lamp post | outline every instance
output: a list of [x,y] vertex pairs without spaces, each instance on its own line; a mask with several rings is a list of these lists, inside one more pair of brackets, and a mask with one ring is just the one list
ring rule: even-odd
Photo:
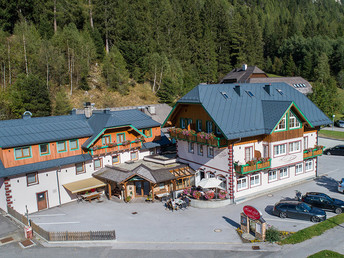
[[333,117],[332,130],[334,130],[334,121],[335,115],[333,113],[333,116],[331,117]]

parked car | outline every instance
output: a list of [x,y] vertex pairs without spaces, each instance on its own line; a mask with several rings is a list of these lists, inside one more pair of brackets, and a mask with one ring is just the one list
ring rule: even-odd
[[344,128],[344,120],[340,120],[336,121],[334,125],[338,127]]
[[315,192],[309,192],[302,196],[302,201],[313,206],[326,210],[330,210],[335,212],[337,214],[343,213],[342,212],[344,208],[344,201],[338,199],[332,198],[327,195],[323,193]]
[[324,154],[329,155],[339,155],[344,156],[344,145],[337,145],[337,146],[330,148],[324,150]]
[[342,178],[342,180],[338,182],[338,191],[342,193],[344,193],[344,178]]
[[312,207],[307,204],[303,202],[295,201],[281,201],[276,204],[275,205],[273,209],[273,214],[280,217],[281,218],[292,218],[305,220],[309,220],[313,222],[318,222],[326,220],[326,213],[322,210],[318,208]]

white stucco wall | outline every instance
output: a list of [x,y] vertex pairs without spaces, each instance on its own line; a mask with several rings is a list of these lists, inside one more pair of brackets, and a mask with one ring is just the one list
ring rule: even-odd
[[0,208],[5,211],[7,211],[7,206],[5,192],[5,188],[4,179],[2,178],[0,178]]

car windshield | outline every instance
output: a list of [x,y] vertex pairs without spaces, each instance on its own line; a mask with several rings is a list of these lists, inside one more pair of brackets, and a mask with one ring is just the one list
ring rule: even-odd
[[300,203],[302,204],[299,204],[299,207],[304,210],[309,212],[310,210],[311,212],[311,207],[308,205],[304,203]]

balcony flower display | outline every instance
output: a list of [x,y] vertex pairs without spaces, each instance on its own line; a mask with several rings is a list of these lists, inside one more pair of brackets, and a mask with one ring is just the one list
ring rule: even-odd
[[125,146],[130,144],[130,141],[128,140],[124,141],[123,140],[122,145]]
[[93,151],[94,151],[102,148],[101,147],[101,146],[96,145],[91,148]]
[[197,191],[192,192],[194,193],[192,194],[195,199],[199,199],[201,196],[201,192],[200,192],[196,190]]
[[324,148],[324,146],[320,145],[315,145],[315,150],[320,150]]
[[223,190],[220,190],[219,193],[219,198],[221,199],[225,199],[227,194],[227,191]]
[[261,157],[257,159],[258,161],[263,163],[269,161],[270,158],[268,157]]
[[215,195],[214,191],[207,191],[204,196],[207,200],[209,200],[213,199]]
[[191,130],[183,129],[182,132],[183,135],[188,136],[193,136],[196,132],[193,130]]
[[110,144],[109,142],[108,147],[116,147],[117,145],[117,143],[115,142],[111,143]]
[[191,193],[191,187],[187,187],[189,188],[185,188],[183,191],[184,194],[186,195],[190,195]]

